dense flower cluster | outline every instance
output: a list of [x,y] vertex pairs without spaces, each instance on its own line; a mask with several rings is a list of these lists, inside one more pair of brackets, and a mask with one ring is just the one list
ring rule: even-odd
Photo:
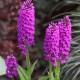
[[68,55],[70,50],[71,36],[71,24],[70,20],[68,16],[65,16],[64,19],[63,19],[58,22],[59,30],[60,39],[59,42],[59,56],[61,63],[65,63],[65,60],[68,59],[69,55]]
[[34,45],[34,39],[35,27],[34,29],[35,23],[35,13],[33,3],[31,3],[31,0],[28,0],[24,1],[24,3],[22,5],[20,9],[18,21],[18,41],[19,47],[22,51],[22,54],[26,54],[29,52],[26,50],[26,46],[25,45],[31,46]]
[[63,20],[62,18],[58,23],[59,24],[51,23],[50,23],[48,28],[47,28],[45,37],[44,42],[44,51],[46,52],[45,56],[46,60],[47,60],[53,64],[55,66],[57,66],[58,62],[59,59],[61,63],[65,63],[66,59],[68,59],[68,55],[70,50],[71,36],[71,24],[70,20],[68,16],[65,16]]
[[6,63],[7,68],[6,69],[6,73],[9,78],[12,78],[18,75],[18,74],[17,70],[18,66],[16,59],[12,54],[11,56],[7,56]]
[[44,51],[46,52],[45,59],[49,61],[51,62],[49,63],[53,63],[55,67],[56,65],[57,67],[58,62],[57,64],[57,61],[59,50],[59,29],[56,23],[50,23],[48,28],[46,30],[46,35],[44,41]]

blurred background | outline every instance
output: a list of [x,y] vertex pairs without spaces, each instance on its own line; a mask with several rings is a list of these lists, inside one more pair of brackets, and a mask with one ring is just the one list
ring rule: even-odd
[[[72,37],[73,39],[71,45],[70,57],[67,61],[67,63],[61,66],[61,71],[60,76],[61,74],[61,80],[80,80],[80,48],[80,0],[33,0],[34,6],[35,6],[36,18],[35,29],[36,27],[35,40],[36,46],[34,47],[29,48],[30,52],[30,56],[31,62],[32,63],[36,60],[38,59],[38,62],[35,68],[35,69],[32,80],[38,80],[38,77],[41,75],[45,75],[47,74],[48,66],[48,62],[44,60],[44,58],[43,43],[45,34],[45,30],[50,22],[56,22],[65,15],[69,15],[71,20],[72,26]],[[0,56],[2,56],[5,60],[6,58],[6,56],[12,54],[12,52],[17,59],[18,63],[26,69],[26,65],[25,56],[22,56],[21,52],[18,48],[17,33],[17,25],[18,15],[20,7],[22,4],[24,0],[0,0]],[[1,80],[10,80],[5,76],[1,76],[0,79]],[[14,79],[17,80],[19,79]]]

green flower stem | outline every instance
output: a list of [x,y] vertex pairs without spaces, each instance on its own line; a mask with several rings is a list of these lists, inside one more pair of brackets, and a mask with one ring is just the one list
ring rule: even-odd
[[31,68],[30,63],[29,52],[26,56],[27,65],[27,69],[29,72],[29,80],[31,80],[31,75],[30,70]]
[[30,70],[30,64],[29,53],[26,55],[27,67],[27,69]]
[[60,80],[60,63],[58,63],[58,66],[54,67],[55,75],[55,80]]
[[53,80],[52,69],[52,64],[49,64],[49,80]]
[[11,79],[14,80],[14,78]]

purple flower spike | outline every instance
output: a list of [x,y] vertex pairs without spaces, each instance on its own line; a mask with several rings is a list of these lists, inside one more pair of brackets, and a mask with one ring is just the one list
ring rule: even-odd
[[47,60],[55,66],[59,65],[58,64],[58,60],[59,46],[59,29],[56,23],[50,23],[48,28],[46,29],[46,33],[44,41],[44,51],[46,52],[45,57],[46,61]]
[[71,37],[71,23],[69,17],[70,16],[65,16],[63,19],[58,22],[59,30],[60,39],[59,44],[59,57],[62,64],[65,63],[66,59],[68,59],[69,55],[68,57],[70,49]]
[[12,77],[18,76],[18,72],[17,71],[18,65],[16,59],[12,54],[11,56],[7,56],[6,63],[7,68],[6,69],[6,75],[10,78],[14,78]]
[[35,23],[35,13],[33,3],[30,2],[33,0],[28,0],[24,1],[24,2],[21,7],[20,9],[18,21],[18,39],[19,49],[23,50],[22,51],[22,54],[26,55],[28,52],[26,49],[26,45],[31,46],[35,44],[34,41],[35,27],[34,29]]
[[71,38],[72,40],[71,35],[71,24],[70,20],[68,16],[66,16],[57,23],[59,24],[51,23],[50,23],[48,28],[46,29],[46,33],[44,41],[44,51],[46,52],[45,57],[45,59],[49,61],[51,63],[55,65],[53,66],[57,66],[58,65],[58,61],[62,62],[60,63],[62,64],[66,62],[66,59],[68,59],[69,55],[70,48]]

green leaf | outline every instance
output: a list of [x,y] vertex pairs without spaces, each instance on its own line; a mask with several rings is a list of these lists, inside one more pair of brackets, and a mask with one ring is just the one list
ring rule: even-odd
[[76,30],[71,33],[80,33],[80,30]]
[[4,59],[0,56],[0,76],[7,74],[6,73],[6,67]]
[[53,72],[51,72],[51,79],[54,80],[55,80],[55,77],[53,76]]
[[25,71],[26,75],[29,76],[30,76],[30,72],[26,70]]
[[48,80],[49,77],[47,76],[43,76],[38,79],[40,80]]
[[18,73],[21,80],[29,80],[28,76],[26,74],[25,69],[24,69],[20,66],[18,66]]
[[38,60],[36,60],[32,66],[31,69],[31,75],[33,73],[35,66]]

